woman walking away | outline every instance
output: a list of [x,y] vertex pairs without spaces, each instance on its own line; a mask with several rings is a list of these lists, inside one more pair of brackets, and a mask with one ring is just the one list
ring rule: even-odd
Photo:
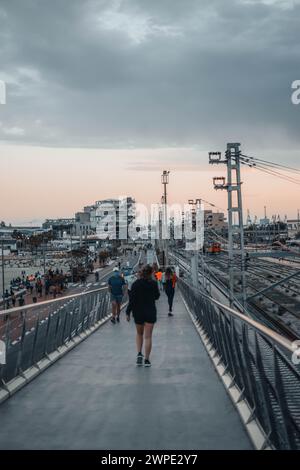
[[[132,311],[136,327],[136,335],[137,357],[136,364],[140,366],[151,367],[150,356],[152,345],[152,336],[153,328],[157,318],[155,302],[160,296],[158,285],[156,281],[152,277],[153,269],[150,265],[146,265],[141,272],[141,278],[134,282],[131,289],[130,301],[126,310],[127,320],[130,321],[130,314]],[[145,344],[145,358],[144,361],[142,352],[143,346],[143,341]]]
[[175,292],[175,288],[177,280],[177,276],[176,276],[175,272],[173,272],[171,268],[167,268],[165,274],[165,282],[164,284],[165,288],[165,292],[167,296],[168,300],[169,310],[168,316],[173,316],[172,309],[173,305],[173,301]]

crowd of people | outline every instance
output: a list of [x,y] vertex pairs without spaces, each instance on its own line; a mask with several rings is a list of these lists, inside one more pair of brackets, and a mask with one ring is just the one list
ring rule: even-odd
[[169,318],[173,316],[173,302],[177,280],[176,273],[169,266],[164,272],[155,266],[147,265],[138,271],[136,278],[130,277],[128,281],[126,282],[118,267],[113,268],[113,275],[109,278],[108,283],[111,298],[112,308],[112,315],[111,322],[115,324],[120,322],[120,317],[121,307],[124,295],[128,292],[128,304],[126,310],[126,317],[129,322],[132,313],[136,327],[136,343],[137,353],[136,364],[139,366],[151,367],[150,357],[152,346],[152,334],[154,326],[157,320],[157,312],[155,302],[159,299],[161,291],[164,291],[167,297],[169,310],[168,313]]
[[23,306],[25,303],[25,296],[30,296],[30,303],[36,303],[38,299],[44,297],[46,298],[51,295],[56,298],[57,294],[63,291],[67,286],[67,277],[63,270],[56,269],[56,270],[49,269],[43,277],[39,271],[31,275],[26,275],[26,271],[22,271],[20,276],[15,278],[10,281],[10,288],[5,290],[4,297],[5,307],[6,309],[13,308],[17,306]]

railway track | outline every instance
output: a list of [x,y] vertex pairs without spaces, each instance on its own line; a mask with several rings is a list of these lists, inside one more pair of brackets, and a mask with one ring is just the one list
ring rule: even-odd
[[[276,305],[282,314],[279,318],[278,312],[268,312],[268,307],[263,305],[263,301],[255,298],[249,302],[249,309],[254,317],[268,326],[283,334],[291,340],[296,340],[300,338],[300,305],[298,310],[293,310],[287,305],[296,299],[290,299],[290,296],[285,296],[286,302],[282,303],[277,297],[282,294],[279,292],[262,294],[262,299],[270,302],[272,306]],[[228,277],[226,274],[228,267],[228,260],[222,256],[222,258],[219,257],[210,261],[209,265],[216,271],[215,275],[222,283],[225,287],[229,288]],[[248,278],[247,285],[255,293],[269,286],[264,282],[263,284],[261,280],[273,282],[262,274],[254,271],[250,274],[255,278],[250,281]],[[189,264],[190,258],[187,253],[182,253],[177,251],[176,254],[187,263]],[[283,312],[294,318],[294,327],[290,326],[290,320],[282,318],[283,316]],[[280,271],[281,265],[277,271],[276,267],[273,275],[281,277],[282,273]],[[258,267],[262,270],[262,265]],[[296,289],[294,289],[294,293],[297,293]],[[235,267],[239,267],[237,263]],[[289,290],[291,290],[291,286],[289,286]],[[259,285],[257,282],[259,279]]]

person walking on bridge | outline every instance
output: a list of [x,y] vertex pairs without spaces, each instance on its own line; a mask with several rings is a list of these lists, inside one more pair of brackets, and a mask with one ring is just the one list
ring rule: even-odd
[[113,274],[108,281],[108,285],[111,297],[112,309],[112,317],[111,322],[114,324],[120,321],[120,315],[121,305],[124,293],[125,282],[124,278],[120,274],[119,270],[116,266],[113,270]]
[[[156,280],[153,279],[153,269],[150,265],[146,265],[142,270],[140,279],[136,280],[133,284],[131,290],[130,301],[126,310],[127,319],[129,322],[131,313],[132,311],[136,327],[136,337],[137,357],[136,364],[140,366],[151,367],[150,356],[152,348],[152,332],[157,319],[157,315],[155,302],[160,296],[158,285]],[[142,351],[143,347],[143,343],[145,343],[145,360]]]
[[175,293],[175,288],[177,280],[177,276],[176,276],[175,272],[173,272],[171,268],[167,267],[165,274],[165,281],[164,285],[165,291],[166,294],[168,299],[169,311],[168,316],[173,316],[172,310],[173,306],[173,301]]

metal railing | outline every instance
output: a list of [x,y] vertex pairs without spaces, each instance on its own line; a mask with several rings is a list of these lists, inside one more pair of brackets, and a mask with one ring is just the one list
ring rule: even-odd
[[295,349],[290,341],[250,318],[224,305],[202,292],[192,287],[181,279],[179,283],[182,294],[196,322],[215,354],[223,365],[232,382],[238,389],[240,393],[240,400],[244,399],[251,411],[251,419],[255,419],[265,437],[265,446],[269,445],[277,449],[300,449],[300,369],[291,360]]
[[107,287],[94,290],[40,303],[11,309],[0,312],[0,340],[5,349],[2,353],[2,360],[0,364],[0,386],[5,388],[6,384],[43,359],[53,352],[73,341],[75,337],[95,326],[108,315],[109,295]]

